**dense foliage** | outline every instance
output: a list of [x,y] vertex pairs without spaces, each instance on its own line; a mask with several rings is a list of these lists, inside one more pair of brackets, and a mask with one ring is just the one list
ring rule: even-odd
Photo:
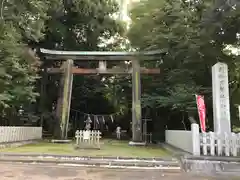
[[[89,1],[83,0],[78,0],[74,1],[60,1],[49,10],[50,19],[46,21],[46,25],[45,38],[37,46],[50,49],[65,50],[98,51],[101,50],[115,50],[123,40],[121,36],[124,32],[124,28],[123,23],[113,18],[114,14],[116,16],[118,12],[118,6],[114,0],[103,0],[105,1],[93,0]],[[114,108],[109,106],[108,99],[106,98],[107,94],[113,90],[111,89],[107,90],[106,83],[102,81],[102,77],[93,75],[94,76],[85,76],[79,75],[74,77],[73,87],[72,108],[80,110],[89,113],[104,113],[115,112]],[[47,89],[52,91],[48,94],[53,98],[44,105],[49,110],[51,110],[52,104],[56,102],[58,94],[56,93],[59,89],[55,82],[59,81],[60,75],[49,78]],[[97,62],[75,62],[75,65],[87,68],[96,67]],[[95,103],[100,100],[102,102],[102,106],[100,107]],[[110,41],[108,40],[114,37],[114,41]],[[104,78],[108,80],[108,76]],[[52,65],[47,64],[48,67]]]
[[43,2],[34,0],[29,1],[9,0],[2,0],[1,2],[0,37],[0,55],[1,59],[0,64],[0,81],[1,85],[0,94],[0,107],[3,116],[3,110],[10,109],[8,108],[14,109],[19,108],[19,106],[30,102],[35,101],[37,94],[35,87],[35,82],[38,77],[37,74],[39,64],[33,54],[29,46],[30,42],[38,42],[43,37],[44,23],[47,18],[47,11],[49,3],[48,1]]
[[[122,41],[120,37],[124,30],[122,23],[112,18],[113,14],[117,15],[118,7],[114,0],[108,0],[102,1],[96,0],[88,1],[84,0],[72,1],[61,1],[51,0],[45,1],[27,0],[23,1],[9,0],[1,0],[0,40],[1,60],[0,64],[1,84],[0,100],[1,106],[1,110],[5,110],[15,111],[23,105],[25,109],[33,102],[41,100],[38,96],[41,92],[41,86],[42,80],[38,80],[39,74],[41,79],[43,67],[49,67],[57,65],[54,64],[39,63],[32,49],[45,48],[67,50],[96,50],[115,49]],[[73,104],[74,108],[86,110],[83,106],[95,96],[99,95],[99,89],[103,89],[104,85],[100,78],[79,76],[74,78]],[[37,103],[38,107],[34,110],[40,109],[41,114],[43,111],[51,111],[53,104],[57,101],[60,75],[47,77],[48,85],[46,88],[47,94],[47,100]],[[105,42],[113,36],[117,38],[117,41],[109,42]],[[90,108],[94,104],[93,100],[87,107],[87,111],[95,110]],[[104,99],[105,96],[102,92],[100,95],[105,103],[108,107],[108,101]],[[89,63],[82,66],[93,66]],[[102,110],[104,112],[104,104]],[[1,116],[4,116],[4,111]]]
[[[229,67],[230,77],[231,95],[232,99],[231,103],[233,112],[237,108],[233,106],[237,102],[235,97],[239,95],[237,85],[239,81],[238,77],[239,71],[238,72],[239,57],[226,50],[226,45],[238,45],[239,39],[240,7],[238,1],[210,1],[212,0],[202,1],[156,0],[143,1],[132,10],[131,16],[133,21],[132,26],[128,35],[134,47],[141,50],[158,49],[165,49],[167,52],[163,59],[163,61],[159,66],[162,71],[161,77],[156,78],[155,83],[148,86],[144,96],[144,104],[153,108],[160,107],[171,109],[171,112],[181,111],[190,113],[193,112],[197,113],[196,109],[195,94],[204,94],[207,102],[209,120],[212,114],[211,79],[211,66],[218,62],[226,62]],[[232,112],[233,118],[231,119],[236,119],[236,113]]]
[[[36,0],[1,0],[0,19],[0,104],[1,116],[4,116],[6,110],[14,111],[22,105],[30,104],[37,100],[37,108],[40,112],[51,111],[53,106],[57,102],[60,76],[49,76],[44,79],[41,72],[43,68],[60,65],[51,63],[40,64],[29,49],[37,49],[41,47],[50,49],[91,51],[106,50],[128,50],[132,48],[139,50],[163,50],[167,52],[155,62],[142,62],[147,67],[161,67],[161,74],[154,76],[142,76],[144,117],[150,116],[156,124],[154,127],[158,127],[155,131],[171,126],[178,129],[185,128],[189,116],[196,115],[195,93],[205,95],[208,111],[208,119],[212,120],[211,66],[219,61],[228,63],[229,68],[230,90],[232,119],[237,120],[235,104],[239,104],[239,81],[240,74],[239,63],[239,57],[226,47],[239,47],[240,4],[237,0],[226,1],[222,0],[215,1],[209,0],[190,1],[178,0],[144,0],[134,6],[131,12],[132,23],[127,35],[131,43],[131,47],[124,36],[126,31],[124,24],[115,18],[118,14],[118,7],[115,0],[47,0],[42,1]],[[126,76],[76,76],[74,78],[72,108],[95,114],[119,112],[126,115],[126,119],[131,119],[131,91],[131,76]],[[44,80],[48,81],[46,88],[48,93],[43,104],[39,102],[38,96],[41,90],[41,84]],[[96,67],[95,63],[74,63],[82,67]],[[41,80],[37,80],[40,74]],[[109,64],[113,66],[117,64]],[[127,64],[119,64],[122,66]]]

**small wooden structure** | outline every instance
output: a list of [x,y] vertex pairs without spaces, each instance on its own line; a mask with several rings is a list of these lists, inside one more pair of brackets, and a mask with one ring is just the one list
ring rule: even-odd
[[148,125],[148,122],[150,122],[153,120],[151,119],[142,119],[143,125],[143,129],[142,127],[143,132],[142,137],[143,135],[143,142],[148,143],[152,143],[152,133],[150,132],[148,132],[148,127],[147,129]]
[[75,134],[76,142],[76,148],[83,149],[89,148],[100,149],[100,142],[101,136],[101,132],[97,130],[77,130]]

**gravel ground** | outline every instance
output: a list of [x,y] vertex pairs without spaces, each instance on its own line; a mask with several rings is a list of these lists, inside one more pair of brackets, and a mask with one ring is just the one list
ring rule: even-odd
[[188,175],[184,173],[164,173],[159,170],[140,170],[118,169],[95,168],[83,167],[79,167],[67,166],[44,164],[36,164],[4,163],[0,163],[0,179],[3,180],[193,180],[221,180],[221,178],[209,178],[193,176]]

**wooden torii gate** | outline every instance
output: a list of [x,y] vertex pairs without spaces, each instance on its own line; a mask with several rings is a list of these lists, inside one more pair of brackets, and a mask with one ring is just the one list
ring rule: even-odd
[[[140,67],[139,59],[144,57],[144,60],[152,60],[159,61],[160,59],[159,57],[165,52],[161,51],[141,52],[116,52],[96,51],[98,52],[90,51],[60,51],[44,49],[40,49],[40,51],[45,58],[45,60],[54,61],[64,61],[60,68],[46,68],[47,73],[63,73],[63,92],[60,96],[58,100],[57,115],[60,119],[61,125],[61,138],[66,140],[67,136],[67,131],[70,111],[71,97],[73,78],[74,73],[75,74],[132,74],[132,142],[142,142],[141,102],[141,83],[140,74],[159,74],[161,69],[148,69],[144,67]],[[132,68],[128,69],[118,68],[107,68],[107,61],[132,61]],[[94,69],[74,67],[74,61],[99,61],[99,67]]]

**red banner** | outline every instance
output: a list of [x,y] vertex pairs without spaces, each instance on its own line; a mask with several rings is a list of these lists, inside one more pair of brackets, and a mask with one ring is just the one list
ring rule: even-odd
[[200,124],[202,132],[206,132],[206,121],[205,123],[206,119],[206,111],[204,99],[204,96],[196,95],[196,99],[197,103],[198,111],[200,122]]

